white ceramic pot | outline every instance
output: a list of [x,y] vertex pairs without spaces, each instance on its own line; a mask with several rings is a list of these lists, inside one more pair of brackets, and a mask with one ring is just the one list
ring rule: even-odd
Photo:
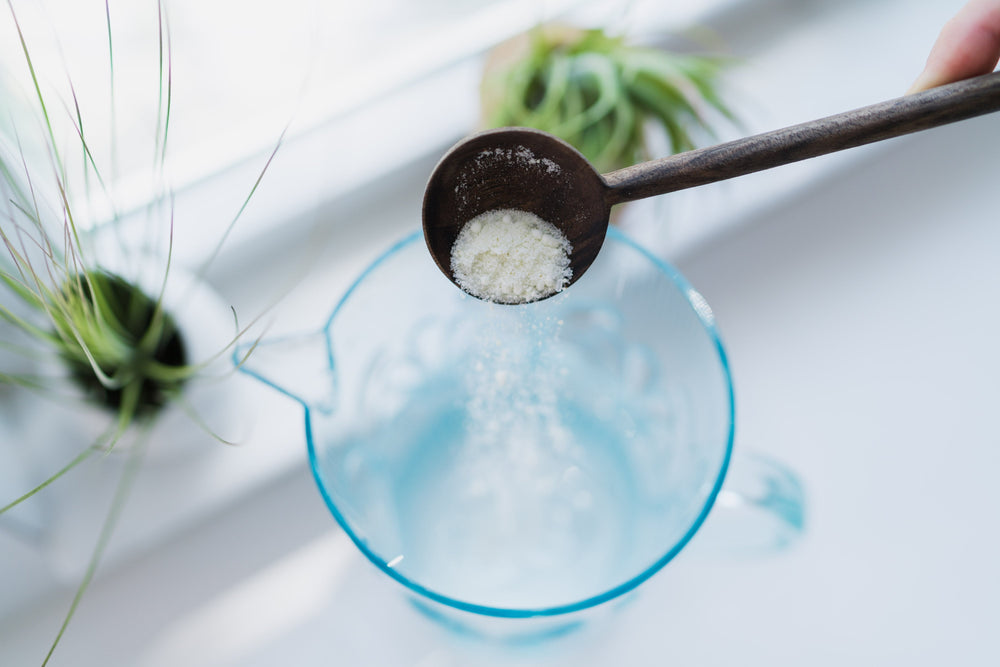
[[[167,403],[147,431],[141,426],[131,426],[111,452],[95,454],[17,509],[18,515],[33,520],[36,529],[31,537],[57,577],[74,580],[84,571],[132,450],[145,438],[141,477],[155,474],[156,468],[184,466],[191,471],[191,485],[210,483],[206,476],[198,474],[198,461],[214,449],[228,446],[219,440],[239,441],[244,434],[238,411],[242,384],[232,371],[230,344],[236,334],[232,310],[208,284],[174,264],[170,269],[163,299],[165,311],[172,317],[181,335],[188,363],[206,365],[184,385],[179,403]],[[15,418],[7,420],[5,430],[16,446],[0,453],[18,463],[14,475],[22,478],[24,490],[47,478],[108,431],[115,415],[104,407],[86,402],[65,368],[50,361],[49,371],[62,378],[51,396],[31,396],[20,401]],[[155,299],[162,287],[164,263],[156,258],[132,256],[126,261],[102,262],[102,267],[127,279]],[[133,550],[151,538],[120,535],[129,529],[125,521],[115,541],[123,539]],[[144,536],[157,535],[157,531],[146,525],[134,531]],[[17,482],[0,480],[3,502],[10,493],[6,487]],[[174,489],[179,495],[193,491],[191,487]],[[171,503],[170,497],[158,502]]]

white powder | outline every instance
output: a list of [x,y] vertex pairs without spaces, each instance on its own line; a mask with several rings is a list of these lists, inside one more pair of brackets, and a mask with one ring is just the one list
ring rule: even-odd
[[549,296],[565,288],[572,275],[569,258],[572,248],[567,238],[552,224],[529,212],[511,209],[489,210],[468,221],[461,230],[452,248],[451,257],[451,272],[460,287],[474,296],[488,301],[509,304],[532,302]]

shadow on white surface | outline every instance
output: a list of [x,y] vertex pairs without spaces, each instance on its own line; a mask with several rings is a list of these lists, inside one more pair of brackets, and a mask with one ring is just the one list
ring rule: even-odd
[[137,667],[248,667],[284,664],[411,665],[418,667],[447,667],[470,664],[577,664],[580,652],[605,637],[616,620],[609,618],[583,628],[571,636],[528,646],[508,646],[484,643],[454,633],[422,615],[409,601],[402,587],[388,579],[365,560],[342,531],[323,536],[190,611],[157,632],[136,660]]

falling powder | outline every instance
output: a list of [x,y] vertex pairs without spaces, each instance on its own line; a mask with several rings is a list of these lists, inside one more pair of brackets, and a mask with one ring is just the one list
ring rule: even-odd
[[565,288],[572,275],[569,258],[573,247],[560,230],[550,223],[529,212],[512,209],[499,209],[485,212],[468,221],[461,230],[452,248],[451,257],[451,271],[456,281],[462,289],[476,297],[493,302],[508,304],[527,303],[547,297]]

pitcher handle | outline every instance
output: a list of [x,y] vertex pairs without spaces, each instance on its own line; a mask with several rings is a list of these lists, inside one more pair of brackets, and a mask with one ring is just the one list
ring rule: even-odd
[[765,555],[786,549],[798,541],[806,531],[806,504],[804,488],[797,475],[785,465],[768,456],[750,452],[734,452],[724,485],[717,498],[714,508],[691,545],[701,550],[729,556]]

